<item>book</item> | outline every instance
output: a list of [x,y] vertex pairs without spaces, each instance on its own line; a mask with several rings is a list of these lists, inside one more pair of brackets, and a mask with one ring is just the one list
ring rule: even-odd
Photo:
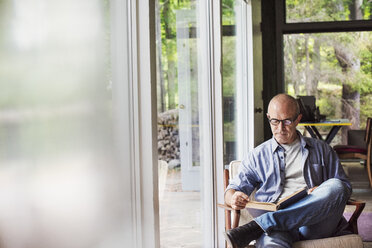
[[277,210],[285,208],[294,203],[298,201],[308,195],[307,190],[307,188],[303,188],[299,190],[284,198],[276,203],[264,202],[253,201],[249,201],[246,205],[246,208],[261,209],[261,210],[272,211],[277,211]]

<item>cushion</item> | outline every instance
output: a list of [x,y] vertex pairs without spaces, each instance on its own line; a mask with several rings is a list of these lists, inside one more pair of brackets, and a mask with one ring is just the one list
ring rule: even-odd
[[339,154],[352,153],[358,153],[367,154],[367,149],[355,146],[341,145],[336,145],[338,146],[334,146],[334,150]]
[[352,130],[352,129],[347,131],[347,145],[354,146],[356,146],[367,149],[367,145],[365,141],[365,138],[366,130]]
[[362,240],[360,236],[356,234],[349,234],[351,235],[347,235],[341,236],[328,238],[312,240],[309,240],[297,242],[293,244],[293,248],[330,248],[334,247],[341,248],[351,248],[349,247],[358,248],[363,248],[363,244]]

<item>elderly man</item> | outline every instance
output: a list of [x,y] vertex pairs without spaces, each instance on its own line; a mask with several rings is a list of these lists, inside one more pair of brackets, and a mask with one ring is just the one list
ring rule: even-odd
[[351,186],[344,172],[336,154],[330,146],[323,141],[311,138],[304,137],[295,129],[302,118],[296,99],[286,94],[279,94],[272,99],[269,104],[267,116],[273,134],[273,138],[256,147],[242,163],[239,173],[230,183],[225,193],[225,202],[235,210],[243,209],[249,200],[248,196],[256,189],[255,197],[257,201],[268,202],[275,202],[306,186],[309,194],[297,202],[284,209],[273,212],[267,212],[257,217],[252,221],[245,225],[229,230],[225,234],[225,239],[231,247],[246,247],[252,240],[256,240],[256,247],[291,247],[293,242],[300,240],[322,238],[343,234],[347,223],[343,216],[345,205],[351,194]]

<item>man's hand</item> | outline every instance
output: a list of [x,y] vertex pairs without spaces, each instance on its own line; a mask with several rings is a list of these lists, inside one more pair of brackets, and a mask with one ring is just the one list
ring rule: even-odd
[[245,194],[244,193],[239,191],[235,191],[231,198],[230,205],[233,209],[237,210],[244,209],[249,200],[249,197]]
[[318,186],[316,186],[308,190],[308,194],[312,193]]

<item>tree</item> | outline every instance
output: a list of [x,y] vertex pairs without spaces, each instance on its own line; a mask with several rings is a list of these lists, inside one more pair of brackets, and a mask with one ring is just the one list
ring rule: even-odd
[[[372,110],[365,104],[359,104],[366,101],[372,92],[372,79],[371,61],[372,55],[370,47],[372,46],[372,36],[370,32],[357,32],[353,33],[298,34],[284,35],[284,46],[285,80],[288,92],[297,95],[302,94],[315,95],[322,111],[330,118],[347,118],[352,121],[354,129],[359,128],[361,123],[368,116],[372,115]],[[287,0],[287,22],[331,21],[370,18],[371,1],[365,0],[339,0],[321,1]],[[334,98],[339,98],[338,102],[343,103],[335,105]]]

